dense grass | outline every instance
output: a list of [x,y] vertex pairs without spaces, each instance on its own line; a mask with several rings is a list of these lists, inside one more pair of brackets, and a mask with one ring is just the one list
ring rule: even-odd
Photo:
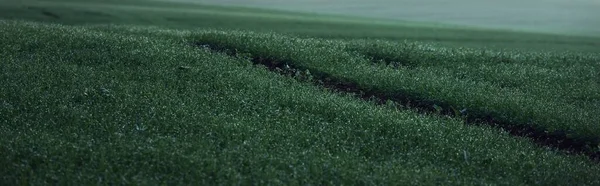
[[[600,58],[595,55],[504,52],[500,53],[484,50],[451,49],[441,48],[415,43],[395,44],[387,42],[358,42],[346,43],[339,41],[332,42],[327,40],[294,38],[276,34],[259,34],[244,32],[216,32],[200,34],[196,37],[198,43],[222,51],[247,56],[255,60],[269,65],[288,64],[315,74],[321,78],[331,78],[357,87],[368,94],[405,102],[410,102],[421,107],[438,107],[451,113],[464,109],[468,110],[466,119],[471,120],[496,123],[511,128],[520,128],[544,137],[554,138],[558,141],[567,140],[561,146],[583,149],[589,153],[598,153],[600,145],[600,117],[595,113],[600,113],[598,105],[600,98],[599,76],[598,71]],[[373,58],[376,62],[372,62],[369,58]]]
[[566,36],[546,34],[505,31],[445,25],[372,19],[362,18],[286,12],[267,10],[231,7],[212,6],[189,3],[174,3],[154,1],[131,0],[119,1],[105,1],[93,0],[87,1],[65,0],[48,0],[38,1],[26,0],[20,1],[0,0],[0,18],[9,19],[51,22],[71,25],[92,24],[112,24],[157,26],[181,29],[210,28],[245,30],[249,30],[262,32],[269,31],[292,34],[304,37],[316,37],[336,39],[379,39],[401,41],[405,40],[433,42],[447,46],[504,49],[565,51],[600,52],[600,39],[591,37]]
[[191,35],[212,35],[213,31],[188,32],[129,27],[77,27],[0,21],[0,53],[2,57],[0,82],[4,85],[0,91],[0,142],[1,164],[5,166],[0,172],[2,185],[27,184],[171,184],[193,183],[212,184],[446,184],[470,185],[475,184],[600,184],[600,168],[585,157],[565,155],[535,146],[526,139],[520,139],[488,127],[467,126],[457,120],[421,115],[413,111],[384,107],[341,95],[259,68],[244,60],[190,46]]
[[[79,1],[73,0],[14,1],[0,0],[0,155],[0,185],[53,184],[83,185],[98,184],[197,184],[206,185],[261,184],[411,185],[420,184],[476,185],[489,184],[518,185],[600,185],[600,166],[589,157],[599,155],[600,139],[600,86],[598,38],[528,33],[396,21],[171,2],[128,0]],[[532,134],[515,134],[481,122]]]

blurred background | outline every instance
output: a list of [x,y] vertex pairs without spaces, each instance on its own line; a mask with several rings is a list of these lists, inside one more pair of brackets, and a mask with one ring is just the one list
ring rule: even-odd
[[381,18],[403,20],[468,25],[480,27],[541,32],[557,33],[577,35],[600,36],[600,0],[161,0],[165,1],[178,1],[195,2],[209,4],[232,5],[307,12],[351,15],[365,17]]

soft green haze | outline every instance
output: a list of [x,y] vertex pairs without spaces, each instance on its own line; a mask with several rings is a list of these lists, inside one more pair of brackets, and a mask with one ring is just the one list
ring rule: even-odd
[[469,25],[483,27],[547,32],[568,34],[600,36],[600,1],[594,0],[170,0],[174,1],[180,1],[230,5],[239,5],[264,8],[270,8],[296,11],[339,14],[379,18],[431,22]]

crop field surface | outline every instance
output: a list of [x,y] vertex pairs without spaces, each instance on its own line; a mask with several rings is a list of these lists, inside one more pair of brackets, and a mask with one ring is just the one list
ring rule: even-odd
[[228,6],[207,5],[197,2],[173,1],[78,1],[72,0],[14,1],[0,0],[0,165],[0,185],[357,185],[600,185],[600,177],[600,38],[487,29],[460,26]]

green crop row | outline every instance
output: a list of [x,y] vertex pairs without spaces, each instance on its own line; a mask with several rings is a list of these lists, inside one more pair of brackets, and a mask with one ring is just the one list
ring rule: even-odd
[[[600,87],[598,82],[600,67],[600,56],[596,55],[564,52],[564,53],[527,52],[511,51],[494,51],[478,49],[454,48],[444,48],[412,42],[398,43],[383,41],[359,41],[350,43],[349,50],[357,52],[378,61],[384,62],[392,66],[405,66],[409,68],[428,68],[438,70],[449,70],[456,78],[489,82],[499,87],[509,89],[517,89],[533,96],[549,98],[559,101],[579,104],[576,106],[595,101],[600,100]],[[596,106],[588,109],[598,109]]]
[[306,69],[320,78],[332,78],[342,82],[348,82],[366,92],[392,99],[407,100],[425,107],[436,107],[453,112],[460,110],[466,111],[467,119],[473,121],[491,122],[510,128],[515,128],[533,132],[535,137],[546,138],[555,138],[556,144],[568,148],[581,149],[589,153],[597,153],[600,142],[600,122],[598,75],[598,57],[584,54],[557,55],[513,52],[498,53],[484,50],[448,49],[415,43],[394,44],[389,42],[351,42],[296,38],[291,36],[242,32],[203,32],[194,37],[196,42],[219,51],[244,55],[258,62],[274,65],[287,64],[302,69]]

